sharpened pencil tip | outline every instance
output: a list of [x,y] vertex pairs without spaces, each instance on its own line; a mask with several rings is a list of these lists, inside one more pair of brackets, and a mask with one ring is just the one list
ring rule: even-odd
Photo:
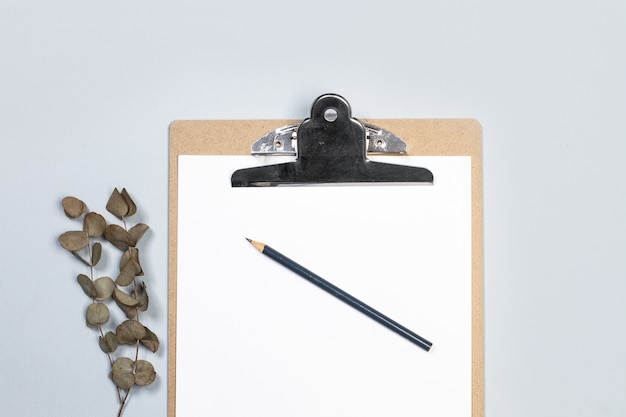
[[245,239],[254,246],[259,252],[263,253],[264,249],[266,245],[262,243],[258,242],[248,238]]

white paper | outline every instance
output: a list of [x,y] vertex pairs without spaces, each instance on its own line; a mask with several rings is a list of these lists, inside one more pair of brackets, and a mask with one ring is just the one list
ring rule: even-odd
[[[434,173],[435,185],[368,185],[231,188],[230,175],[239,168],[267,164],[269,159],[244,156],[179,156],[178,211],[176,416],[264,417],[471,416],[471,157],[379,157],[374,160],[427,167]],[[248,237],[265,243],[433,343],[428,353],[258,252],[244,238]]]

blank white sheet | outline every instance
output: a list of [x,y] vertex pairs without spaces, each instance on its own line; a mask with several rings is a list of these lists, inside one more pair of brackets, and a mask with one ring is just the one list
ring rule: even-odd
[[[275,162],[273,158],[256,158],[249,156],[178,156],[178,209],[176,415],[181,417],[203,415],[242,417],[426,416],[471,416],[471,158],[467,156],[449,157],[370,157],[374,160],[427,167],[435,175],[435,185],[359,185],[247,188],[230,188],[230,176],[236,169]],[[426,352],[259,253],[246,240],[246,236],[265,243],[434,343],[430,352]]]

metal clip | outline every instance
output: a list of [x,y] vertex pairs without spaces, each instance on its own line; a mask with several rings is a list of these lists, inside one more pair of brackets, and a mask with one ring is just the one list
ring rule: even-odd
[[[238,169],[231,175],[231,186],[236,187],[254,187],[288,185],[363,183],[433,183],[433,173],[425,168],[371,161],[366,156],[366,149],[374,147],[375,151],[388,153],[396,147],[390,146],[390,137],[397,138],[393,134],[370,125],[368,129],[376,134],[367,136],[368,127],[351,116],[351,107],[345,98],[335,94],[326,94],[317,98],[313,104],[310,118],[305,119],[296,127],[292,125],[277,129],[264,137],[261,145],[254,144],[259,149],[263,149],[265,155],[272,153],[282,155],[277,150],[297,147],[296,151],[297,157],[295,161]],[[406,146],[399,148],[406,153]]]
[[[297,147],[297,135],[299,124],[291,124],[276,129],[268,133],[252,144],[251,149],[251,155],[272,155],[295,156]],[[367,154],[405,154],[407,147],[405,142],[393,133],[389,131],[369,123],[363,123],[365,127],[367,143]]]

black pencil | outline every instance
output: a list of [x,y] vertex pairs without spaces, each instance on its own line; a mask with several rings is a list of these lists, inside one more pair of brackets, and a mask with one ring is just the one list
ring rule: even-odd
[[322,289],[338,298],[367,316],[410,341],[428,352],[432,345],[432,343],[386,316],[339,288],[307,269],[287,257],[269,246],[265,244],[246,238],[253,246],[263,254],[269,257]]

